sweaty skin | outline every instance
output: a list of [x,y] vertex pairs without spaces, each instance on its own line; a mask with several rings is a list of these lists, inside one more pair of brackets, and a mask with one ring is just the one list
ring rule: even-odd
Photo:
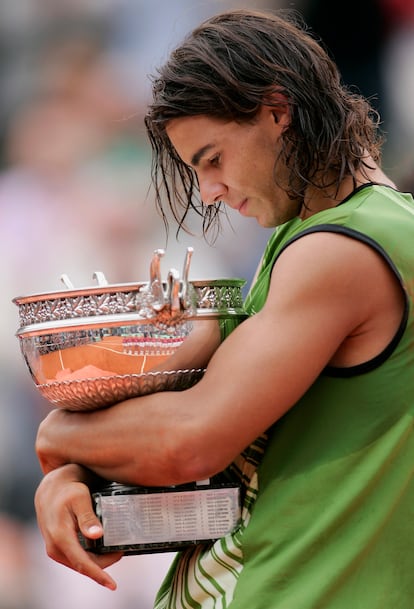
[[[36,505],[49,556],[112,589],[116,584],[103,569],[120,556],[98,557],[85,552],[78,543],[76,531],[78,525],[87,537],[103,534],[99,522],[93,513],[87,484],[91,473],[109,480],[149,486],[179,484],[209,477],[223,470],[251,442],[287,412],[308,389],[327,364],[350,366],[363,362],[380,353],[394,335],[402,317],[403,299],[401,288],[388,266],[373,249],[361,242],[338,233],[311,233],[287,246],[274,266],[268,298],[262,310],[239,325],[213,353],[203,378],[194,387],[182,392],[165,392],[132,399],[103,410],[82,413],[53,410],[40,425],[36,448],[45,476],[36,493]],[[269,166],[273,166],[281,132],[289,119],[287,109],[280,109],[275,121],[275,111],[264,105],[256,122],[248,125],[225,123],[206,117],[176,119],[171,124],[168,134],[180,157],[196,171],[203,200],[208,204],[219,198],[245,216],[254,217],[262,226],[276,226],[299,214],[303,218],[335,205],[352,191],[353,185],[347,178],[336,197],[327,198],[316,190],[307,192],[306,209],[298,202],[292,202],[268,177]],[[376,166],[367,177],[359,176],[361,183],[372,181],[391,183]],[[251,180],[252,171],[258,172],[257,179]]]

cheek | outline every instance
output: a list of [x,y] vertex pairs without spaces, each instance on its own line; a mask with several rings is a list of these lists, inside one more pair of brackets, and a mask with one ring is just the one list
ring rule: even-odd
[[275,191],[276,187],[273,164],[271,164],[267,158],[263,158],[257,159],[245,170],[245,179],[248,179],[255,187],[259,191],[267,193],[271,193]]
[[263,145],[255,146],[252,152],[251,157],[250,170],[261,176],[261,179],[265,181],[267,184],[274,183],[274,178],[275,154],[274,146],[271,146],[269,141],[265,141]]

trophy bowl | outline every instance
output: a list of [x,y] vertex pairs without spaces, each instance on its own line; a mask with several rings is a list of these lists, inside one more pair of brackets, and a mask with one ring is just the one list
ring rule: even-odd
[[170,270],[166,281],[162,281],[159,270],[159,262],[164,250],[155,250],[151,265],[150,281],[109,285],[101,272],[93,274],[98,284],[90,287],[75,289],[65,275],[61,278],[66,287],[59,291],[17,297],[13,299],[19,310],[20,326],[16,334],[24,360],[38,390],[52,406],[74,410],[89,410],[105,407],[126,399],[159,391],[178,391],[193,386],[203,375],[204,369],[196,368],[174,369],[173,357],[201,321],[208,319],[233,319],[236,325],[245,318],[241,289],[246,282],[241,279],[223,279],[188,281],[189,260],[192,250],[188,249],[182,278],[174,268]]

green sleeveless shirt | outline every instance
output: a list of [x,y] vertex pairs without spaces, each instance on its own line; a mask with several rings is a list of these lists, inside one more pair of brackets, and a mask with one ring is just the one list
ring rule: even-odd
[[244,487],[243,520],[234,533],[210,545],[200,545],[177,556],[156,600],[156,608],[275,609],[411,609],[414,605],[414,379],[414,203],[411,197],[384,186],[368,185],[356,191],[336,208],[325,210],[303,221],[297,218],[278,228],[269,241],[258,278],[246,300],[248,314],[254,314],[262,308],[267,297],[271,271],[281,251],[293,241],[310,232],[321,231],[337,232],[362,241],[376,250],[395,272],[406,294],[406,309],[398,331],[388,347],[374,359],[360,366],[344,369],[327,368],[300,401],[229,468],[228,474],[239,479]]

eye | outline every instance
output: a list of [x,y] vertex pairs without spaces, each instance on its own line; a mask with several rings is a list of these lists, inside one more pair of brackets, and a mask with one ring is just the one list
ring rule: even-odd
[[221,154],[217,154],[213,156],[213,157],[209,159],[209,162],[210,166],[216,167],[219,165],[221,156],[219,155]]

